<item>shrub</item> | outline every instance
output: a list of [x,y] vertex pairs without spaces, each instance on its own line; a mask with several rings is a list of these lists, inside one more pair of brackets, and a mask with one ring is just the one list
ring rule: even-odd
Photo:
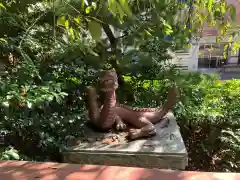
[[[234,80],[220,81],[217,75],[205,75],[198,73],[182,73],[175,79],[180,89],[181,94],[181,98],[177,105],[175,106],[174,111],[179,123],[183,137],[189,153],[189,169],[192,170],[219,171],[237,171],[237,162],[239,159],[240,145],[239,141],[240,125],[240,80],[232,79]],[[125,77],[126,80],[134,93],[134,102],[128,102],[132,106],[151,107],[161,106],[165,99],[168,86],[171,84],[171,80],[167,79],[163,80],[139,80],[135,78]]]

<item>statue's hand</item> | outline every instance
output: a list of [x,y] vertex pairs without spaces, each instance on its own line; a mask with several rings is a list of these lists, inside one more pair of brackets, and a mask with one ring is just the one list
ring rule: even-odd
[[92,93],[96,92],[95,88],[91,86],[87,86],[86,89],[87,93]]

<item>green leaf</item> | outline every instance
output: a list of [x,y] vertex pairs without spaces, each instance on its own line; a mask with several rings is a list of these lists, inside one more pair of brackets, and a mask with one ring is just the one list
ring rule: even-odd
[[200,17],[201,22],[205,21],[206,17],[206,16],[203,12],[202,14],[201,12]]
[[128,4],[128,1],[126,0],[120,0],[120,4],[124,11],[127,15],[127,16],[131,17],[132,15],[131,9],[130,8]]
[[145,32],[148,36],[152,36],[152,35],[148,30],[144,30]]
[[5,152],[11,159],[15,160],[19,160],[20,158],[19,153],[18,155],[17,151],[15,151],[12,149],[10,150]]
[[0,43],[5,44],[9,43],[6,41],[8,40],[3,39],[5,38],[0,38]]
[[85,13],[88,14],[91,12],[92,6],[88,6],[85,10]]
[[1,2],[0,4],[0,8],[6,9],[6,8]]
[[15,152],[11,152],[11,155],[14,160],[20,160],[20,158],[19,154],[18,154]]
[[227,58],[227,53],[228,45],[227,43],[224,47],[224,53],[223,51],[224,58]]
[[2,105],[5,107],[9,107],[9,102],[5,101],[7,102],[2,102]]
[[61,17],[57,19],[57,25],[64,25],[66,20],[65,16],[61,16]]
[[9,155],[5,154],[3,154],[1,159],[4,160],[10,160],[10,159]]
[[72,38],[74,41],[75,37],[75,36],[73,28],[71,27],[69,30],[71,36],[71,40]]
[[230,15],[232,20],[235,21],[236,21],[236,8],[234,6],[230,6],[229,9]]
[[119,13],[120,19],[121,23],[125,14],[120,4],[117,4],[117,8]]
[[66,20],[65,23],[65,27],[68,31],[69,27],[69,20]]
[[108,0],[108,7],[109,11],[114,15],[112,16],[116,16],[117,14],[117,1],[115,0]]
[[74,18],[74,20],[79,26],[81,23],[81,16],[77,16],[79,17]]
[[85,0],[81,0],[81,8],[83,11],[85,4]]
[[54,97],[55,96],[50,95],[48,96],[47,97],[48,102],[49,101],[53,101]]
[[95,21],[91,21],[88,23],[88,27],[93,39],[97,41],[100,40],[101,34],[101,27],[99,23]]
[[56,101],[59,105],[60,104],[62,103],[62,99],[60,95],[59,97],[57,94],[55,95]]
[[213,5],[215,0],[208,0],[208,11],[211,12],[213,8]]
[[233,41],[233,37],[234,36],[230,35],[228,41],[228,43],[231,43]]
[[130,76],[123,76],[124,80],[124,81],[129,82],[133,81],[132,80],[132,77]]
[[226,12],[226,5],[225,4],[221,4],[220,9],[221,7],[221,13],[225,14]]
[[174,32],[170,29],[165,29],[165,30],[166,35],[170,35]]
[[172,34],[173,32],[171,25],[169,25],[165,20],[161,21],[163,22],[165,34],[168,35]]
[[149,88],[151,84],[150,81],[144,81],[143,86],[144,89],[148,89]]

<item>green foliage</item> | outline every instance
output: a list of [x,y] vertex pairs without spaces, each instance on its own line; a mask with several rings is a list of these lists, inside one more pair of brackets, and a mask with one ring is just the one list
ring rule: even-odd
[[1,149],[0,154],[0,160],[20,160],[20,157],[17,150],[11,147],[9,147],[5,149]]
[[6,8],[1,2],[0,4],[0,8],[6,9]]
[[[174,110],[174,112],[179,122],[186,146],[187,146],[190,158],[190,169],[193,170],[226,171],[237,171],[238,165],[240,143],[239,145],[240,111],[240,88],[240,81],[235,79],[231,80],[223,81],[218,80],[218,75],[202,75],[198,73],[181,73],[176,80],[181,92],[181,98]],[[128,77],[125,77],[126,81],[130,84],[131,90],[134,92],[134,106],[149,107],[161,106],[166,98],[167,87],[171,84],[171,80],[167,79],[159,80],[141,80]],[[129,102],[132,106],[133,103]]]
[[91,34],[93,38],[93,39],[98,40],[100,40],[101,34],[101,27],[99,23],[95,21],[91,21],[88,23],[88,27]]

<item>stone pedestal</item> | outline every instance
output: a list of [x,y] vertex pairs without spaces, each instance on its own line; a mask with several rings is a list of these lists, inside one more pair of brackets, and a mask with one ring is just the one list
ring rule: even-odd
[[157,132],[156,136],[147,139],[143,139],[137,140],[131,142],[127,142],[125,138],[126,133],[121,133],[117,134],[112,132],[107,133],[103,133],[95,132],[89,129],[86,129],[86,138],[82,138],[76,141],[75,145],[69,147],[62,153],[63,155],[64,162],[68,163],[89,164],[103,165],[122,166],[128,166],[150,168],[173,169],[184,169],[187,165],[188,160],[187,156],[187,152],[176,121],[172,113],[168,113],[167,115],[169,119],[169,125],[164,127],[161,123],[156,124]]

